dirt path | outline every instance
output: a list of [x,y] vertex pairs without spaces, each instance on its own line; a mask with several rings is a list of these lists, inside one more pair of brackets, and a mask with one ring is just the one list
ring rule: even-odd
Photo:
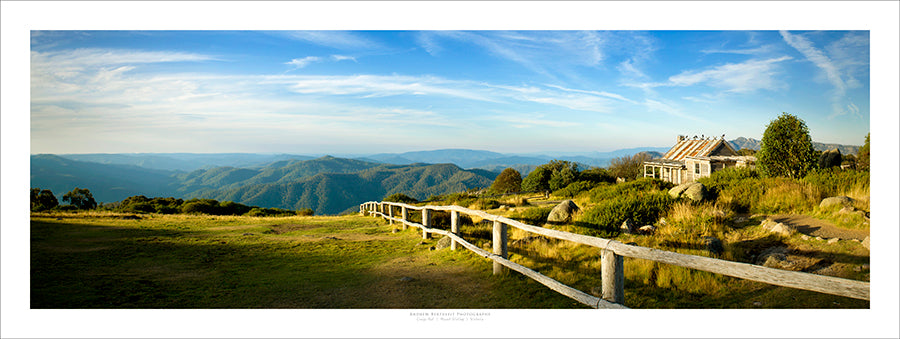
[[771,215],[768,219],[795,227],[800,233],[815,237],[819,237],[827,239],[832,238],[838,238],[843,240],[854,239],[863,240],[869,236],[869,232],[864,230],[855,230],[840,228],[827,221],[815,218],[805,215]]

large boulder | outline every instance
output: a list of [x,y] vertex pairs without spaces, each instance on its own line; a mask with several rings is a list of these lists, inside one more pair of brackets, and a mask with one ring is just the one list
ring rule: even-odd
[[837,196],[833,197],[829,197],[824,199],[820,202],[819,208],[824,208],[836,205],[841,205],[847,207],[851,206],[853,199],[846,196]]
[[797,264],[788,258],[787,255],[789,251],[787,247],[779,246],[777,247],[772,247],[765,250],[757,257],[756,262],[757,265],[761,265],[766,267],[791,270],[796,268]]
[[655,226],[651,225],[647,225],[640,227],[638,230],[639,233],[645,235],[651,235],[655,233],[657,228]]
[[835,148],[836,149],[827,150],[823,152],[820,156],[818,160],[818,164],[820,168],[828,168],[842,165],[841,164],[842,156],[839,149]]
[[870,238],[868,235],[862,242],[862,244],[865,248],[870,249]]
[[684,183],[676,186],[670,189],[668,192],[671,197],[676,199],[681,196],[682,193],[686,190],[689,185],[693,184],[693,182],[688,182],[690,183]]
[[789,236],[797,232],[796,228],[792,226],[766,219],[763,223],[762,226],[764,229],[773,233]]
[[637,226],[630,218],[628,219],[627,219],[621,224],[620,229],[621,232],[629,234],[637,234],[639,231]]
[[452,239],[448,236],[443,236],[434,246],[435,250],[439,250],[444,249],[450,247],[450,246]]
[[704,200],[707,196],[707,191],[704,185],[698,182],[689,182],[676,186],[669,190],[669,195],[676,199],[680,197],[684,197],[692,200],[698,202]]
[[568,222],[572,220],[575,213],[581,209],[571,200],[565,200],[553,208],[548,216],[547,223],[556,223],[556,224]]

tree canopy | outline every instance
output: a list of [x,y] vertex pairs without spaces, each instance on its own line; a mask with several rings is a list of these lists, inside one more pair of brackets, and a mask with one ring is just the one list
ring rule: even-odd
[[643,176],[643,163],[653,158],[651,155],[645,152],[641,152],[630,156],[626,156],[614,158],[610,161],[609,172],[613,177],[618,177],[631,180],[636,179]]
[[512,168],[506,168],[500,173],[494,181],[491,187],[491,190],[497,193],[504,193],[517,192],[521,191],[522,185],[522,181],[521,174],[516,170]]
[[870,167],[870,133],[866,136],[864,145],[860,147],[858,151],[857,162],[857,169],[868,171]]
[[42,190],[39,188],[31,188],[31,211],[40,211],[44,210],[51,209],[59,205],[58,201],[51,191],[46,189]]
[[67,193],[63,197],[63,201],[67,202],[78,209],[85,210],[93,209],[97,207],[97,204],[91,193],[88,189],[82,189],[76,187],[71,191]]
[[549,163],[541,165],[536,168],[522,181],[522,190],[527,191],[546,191],[560,189],[565,187],[576,180],[578,173],[578,167],[577,163],[563,160],[551,160]]
[[761,141],[761,147],[757,155],[757,167],[760,172],[771,177],[778,177],[801,178],[816,166],[816,153],[813,147],[809,131],[804,121],[793,115],[783,112],[779,117],[768,124]]

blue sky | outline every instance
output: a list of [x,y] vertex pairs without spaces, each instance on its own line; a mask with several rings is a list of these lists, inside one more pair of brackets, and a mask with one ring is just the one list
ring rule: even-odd
[[278,152],[302,154],[356,154],[456,148],[481,149],[508,153],[605,151],[642,146],[671,146],[677,134],[761,138],[767,123],[785,111],[805,120],[815,141],[859,145],[869,131],[869,31],[444,31],[31,31],[31,153],[230,152]]

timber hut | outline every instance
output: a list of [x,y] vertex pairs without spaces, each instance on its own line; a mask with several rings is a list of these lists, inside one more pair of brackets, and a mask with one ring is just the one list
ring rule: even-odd
[[689,138],[683,135],[677,135],[676,144],[661,158],[652,159],[644,162],[644,177],[652,177],[671,182],[677,185],[710,176],[713,172],[730,167],[753,167],[756,159],[752,156],[739,156],[732,146],[725,139],[725,134],[718,138],[714,138],[705,136]]

